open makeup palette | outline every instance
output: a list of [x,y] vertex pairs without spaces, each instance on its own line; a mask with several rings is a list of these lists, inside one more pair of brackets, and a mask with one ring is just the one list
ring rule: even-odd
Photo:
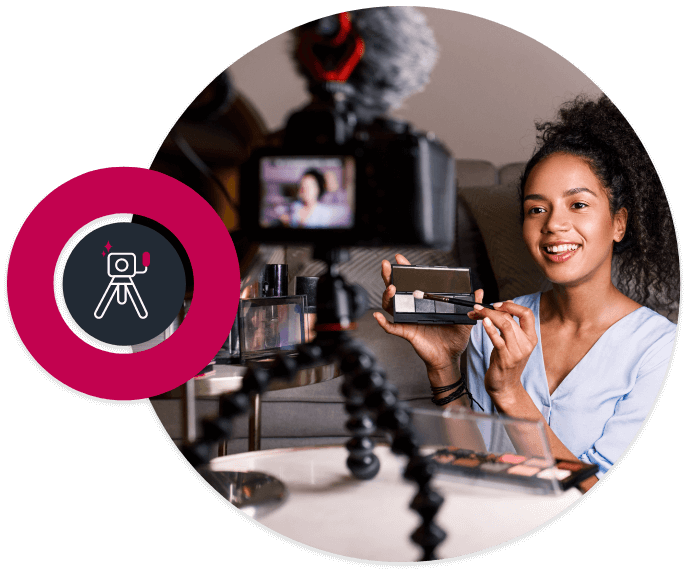
[[414,298],[413,293],[418,290],[428,293],[458,298],[474,302],[474,297],[471,285],[470,268],[451,268],[438,266],[392,265],[391,284],[395,285],[396,291],[393,301],[393,315],[395,323],[444,324],[476,324],[466,314],[472,310],[472,305],[463,306],[432,300]]
[[551,453],[543,425],[539,422],[471,412],[467,409],[459,407],[442,411],[412,409],[412,420],[421,437],[423,452],[434,460],[438,467],[438,476],[457,478],[464,483],[475,483],[484,485],[505,487],[533,493],[559,493],[575,486],[598,471],[598,466],[578,461],[554,459]]

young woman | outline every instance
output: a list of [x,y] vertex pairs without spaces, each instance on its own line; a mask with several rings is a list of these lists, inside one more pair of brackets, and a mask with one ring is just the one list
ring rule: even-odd
[[[544,422],[553,456],[598,464],[601,477],[623,453],[646,418],[662,385],[673,351],[676,325],[642,304],[652,295],[671,304],[679,298],[679,262],[673,224],[665,195],[651,161],[629,124],[605,95],[596,102],[579,98],[560,109],[558,121],[539,125],[539,145],[526,167],[519,187],[523,218],[523,237],[535,262],[553,284],[552,290],[494,304],[494,310],[475,306],[470,316],[483,324],[474,326],[424,326],[389,323],[380,312],[374,316],[386,332],[406,338],[426,364],[432,388],[457,384],[456,399],[447,404],[459,404],[459,396],[468,388],[474,409]],[[391,263],[383,261],[382,274],[386,287],[382,307],[390,313],[395,289],[390,283]],[[468,347],[468,379],[460,378],[458,357]],[[613,265],[618,272],[623,291],[618,290],[612,283]],[[492,448],[506,434],[490,433]],[[482,291],[476,291],[477,302],[482,300]],[[401,255],[396,262],[408,263]]]

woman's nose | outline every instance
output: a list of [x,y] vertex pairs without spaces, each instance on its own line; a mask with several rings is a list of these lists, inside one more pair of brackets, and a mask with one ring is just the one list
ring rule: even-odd
[[548,214],[543,227],[543,232],[560,232],[569,230],[572,226],[571,222],[566,212],[559,208],[555,208]]

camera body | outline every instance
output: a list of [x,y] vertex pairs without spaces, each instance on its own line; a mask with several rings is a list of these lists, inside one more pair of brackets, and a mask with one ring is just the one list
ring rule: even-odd
[[117,253],[113,252],[108,254],[107,261],[107,271],[109,277],[133,277],[136,273],[136,257],[134,253]]
[[[330,109],[306,109],[290,117],[282,146],[265,147],[254,152],[242,168],[240,202],[242,228],[251,239],[266,243],[313,243],[326,248],[355,246],[418,245],[448,250],[454,241],[456,197],[454,161],[450,153],[433,135],[416,131],[407,123],[389,119],[379,119],[367,125],[357,125],[353,116]],[[336,186],[327,188],[319,200],[318,214],[304,219],[304,204],[300,198],[302,177],[315,169]]]

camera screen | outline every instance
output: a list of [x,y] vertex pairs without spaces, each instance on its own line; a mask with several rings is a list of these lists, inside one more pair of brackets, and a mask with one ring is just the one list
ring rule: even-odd
[[354,223],[355,199],[355,159],[350,156],[307,157],[303,156],[282,156],[278,157],[264,157],[259,161],[260,197],[260,226],[264,228],[275,227],[301,228],[310,229],[352,228]]

